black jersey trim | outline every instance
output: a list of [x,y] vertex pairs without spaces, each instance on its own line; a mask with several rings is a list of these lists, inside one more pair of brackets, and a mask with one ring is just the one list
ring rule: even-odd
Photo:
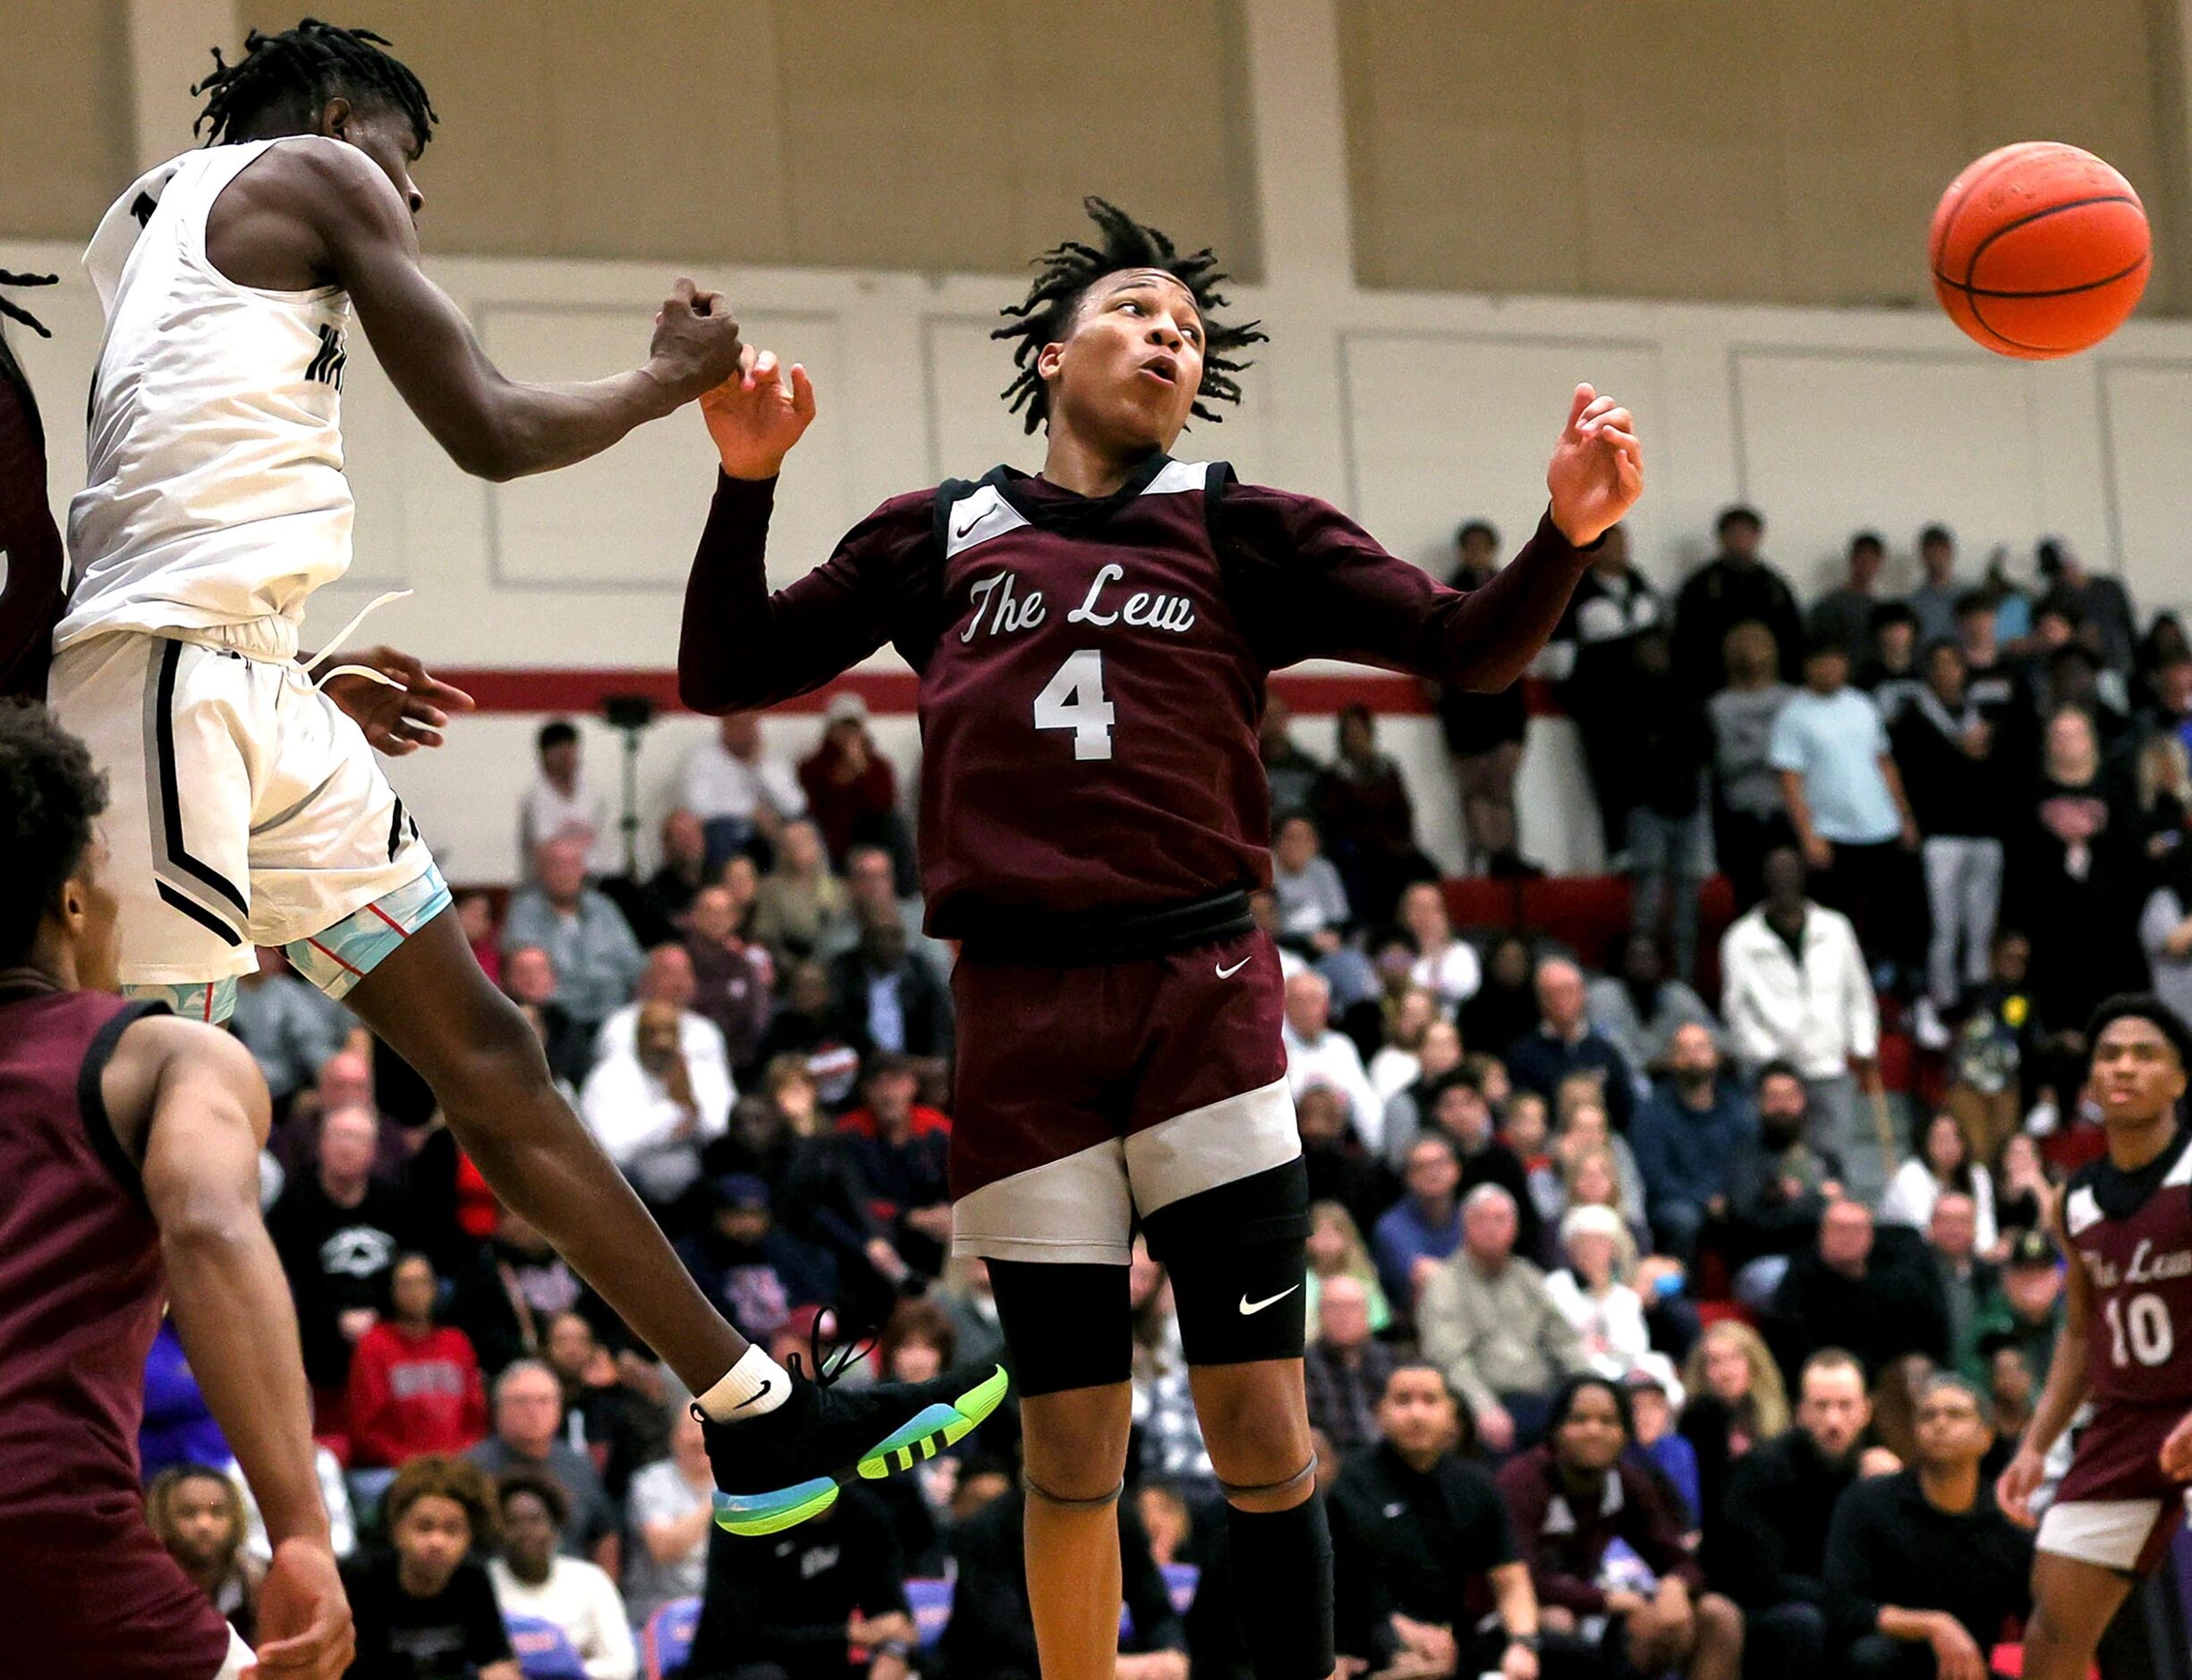
[[149,1211],[140,1167],[124,1150],[114,1128],[104,1097],[102,1078],[125,1030],[148,1016],[171,1013],[166,1003],[146,999],[126,1005],[98,1031],[87,1049],[77,1077],[78,1109],[89,1142],[124,1191],[140,1206]]
[[1068,535],[1083,534],[1108,522],[1113,514],[1139,496],[1174,458],[1161,450],[1137,465],[1118,488],[1105,496],[1077,498],[1072,502],[1030,499],[1018,493],[1018,483],[1023,477],[1002,464],[994,468],[979,482],[993,487],[1013,510],[1035,527]]
[[2129,1174],[2118,1168],[2105,1154],[2072,1175],[2065,1188],[2065,1195],[2077,1187],[2090,1188],[2102,1217],[2117,1223],[2133,1217],[2145,1207],[2192,1143],[2192,1130],[2179,1115],[2174,1140],[2157,1158]]

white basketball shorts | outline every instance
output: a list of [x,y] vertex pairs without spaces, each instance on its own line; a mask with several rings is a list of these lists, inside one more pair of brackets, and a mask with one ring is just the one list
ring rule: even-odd
[[[48,703],[58,722],[84,740],[108,781],[109,804],[103,826],[111,856],[109,879],[120,900],[121,979],[132,990],[178,997],[185,988],[233,991],[233,979],[256,967],[255,946],[285,945],[321,988],[339,997],[370,965],[323,937],[354,916],[386,933],[390,949],[448,902],[428,848],[357,725],[291,663],[217,645],[224,632],[187,632],[193,639],[119,631],[69,646],[54,658]],[[231,636],[248,642],[251,625]]]

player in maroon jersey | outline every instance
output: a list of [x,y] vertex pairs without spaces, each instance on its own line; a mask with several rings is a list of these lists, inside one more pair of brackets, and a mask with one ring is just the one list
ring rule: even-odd
[[1120,1570],[1114,1515],[1130,1429],[1128,1248],[1135,1219],[1169,1270],[1204,1438],[1228,1497],[1229,1538],[1253,1668],[1264,1680],[1322,1680],[1333,1669],[1329,1546],[1302,1396],[1306,1180],[1284,1071],[1279,958],[1249,914],[1247,893],[1269,883],[1269,797],[1256,742],[1268,671],[1310,657],[1346,658],[1488,691],[1516,681],[1558,621],[1593,545],[1639,494],[1641,458],[1627,410],[1579,386],[1548,470],[1551,510],[1509,566],[1466,597],[1392,556],[1331,506],[1171,456],[1189,417],[1217,418],[1202,399],[1236,397],[1238,350],[1262,335],[1220,322],[1217,265],[1092,199],[1099,241],[1052,250],[1009,327],[1021,371],[1007,393],[1049,437],[1040,478],[1006,470],[890,499],[847,535],[824,565],[772,598],[763,558],[775,476],[815,411],[806,373],[751,352],[743,377],[702,401],[724,468],[688,588],[679,675],[686,702],[712,713],[766,705],[818,687],[889,641],[917,670],[924,749],[919,839],[931,933],[962,942],[953,983],[961,1023],[952,1167],[956,1251],[988,1258],[1024,1403],[1029,1583],[1045,1680],[1109,1680],[1115,1659]]
[[[43,698],[50,657],[50,638],[64,605],[64,550],[48,504],[45,435],[35,397],[0,326],[0,697]],[[0,321],[13,320],[47,338],[51,335],[30,313],[0,294]],[[21,275],[0,270],[0,287],[54,284],[57,276]]]
[[[93,829],[106,796],[85,750],[31,705],[0,704],[0,1667],[12,1674],[132,1680],[340,1676],[353,1658],[352,1625],[319,1491],[309,1400],[290,1293],[259,1213],[259,1152],[269,1122],[268,1090],[247,1051],[225,1033],[109,994],[116,988],[116,903]],[[154,1536],[144,1514],[137,1451],[146,1356],[168,1302],[198,1381],[256,1497],[276,1549],[260,1596],[257,1660]]]
[[2071,1176],[2050,1222],[2069,1257],[2066,1316],[2043,1393],[2015,1457],[1999,1480],[1996,1497],[2006,1514],[2029,1525],[2048,1451],[2089,1399],[2092,1417],[2077,1434],[2069,1467],[2040,1523],[2023,1672],[2031,1680],[2085,1680],[2100,1639],[2132,1587],[2158,1563],[2185,1518],[2185,1483],[2192,1479],[2192,1133],[2179,1116],[2192,1060],[2192,1036],[2165,1004],[2152,997],[2118,997],[2103,1005],[2087,1033],[2092,1050],[2088,1092],[2102,1107],[2108,1152]]

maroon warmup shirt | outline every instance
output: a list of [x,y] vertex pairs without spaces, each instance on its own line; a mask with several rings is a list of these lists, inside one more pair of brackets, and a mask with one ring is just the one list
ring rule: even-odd
[[710,713],[762,707],[820,687],[889,641],[917,672],[923,744],[920,841],[930,932],[951,939],[1021,929],[1032,920],[1160,907],[1269,883],[1269,793],[1256,741],[1268,672],[1308,658],[1350,659],[1474,690],[1499,691],[1517,679],[1557,623],[1586,563],[1550,521],[1484,589],[1463,595],[1386,551],[1343,514],[1317,499],[1236,482],[1229,468],[1153,456],[1114,495],[1087,499],[1010,469],[890,499],[845,536],[824,565],[771,596],[763,559],[774,483],[720,479],[688,585],[679,663],[685,701]]
[[137,1448],[146,1361],[166,1294],[157,1235],[134,1167],[115,1141],[99,1093],[99,1077],[126,1025],[157,1005],[128,1003],[105,994],[0,988],[0,1674],[115,1680],[208,1680],[225,1663],[231,1642],[225,1622],[160,1546],[145,1520]]
[[52,634],[64,606],[64,549],[48,505],[45,437],[32,392],[4,341],[0,339],[0,697],[44,698]]

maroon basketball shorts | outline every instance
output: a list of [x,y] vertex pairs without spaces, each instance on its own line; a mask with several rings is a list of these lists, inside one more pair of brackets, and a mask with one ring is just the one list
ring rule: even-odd
[[2142,1577],[2157,1565],[2186,1519],[2186,1485],[2170,1481],[2161,1471],[2158,1455],[2164,1440],[2192,1404],[2137,1405],[2097,1403],[2093,1419],[2077,1435],[2069,1468],[2043,1517],[2035,1543],[2038,1550]]
[[1306,1236],[1305,1183],[1281,1039],[1282,981],[1277,950],[1265,935],[1252,929],[1162,955],[1058,967],[962,957],[953,976],[959,1038],[951,1164],[956,1252],[1011,1262],[1126,1265],[1138,1218],[1155,1257],[1170,1263],[1189,1250]]

